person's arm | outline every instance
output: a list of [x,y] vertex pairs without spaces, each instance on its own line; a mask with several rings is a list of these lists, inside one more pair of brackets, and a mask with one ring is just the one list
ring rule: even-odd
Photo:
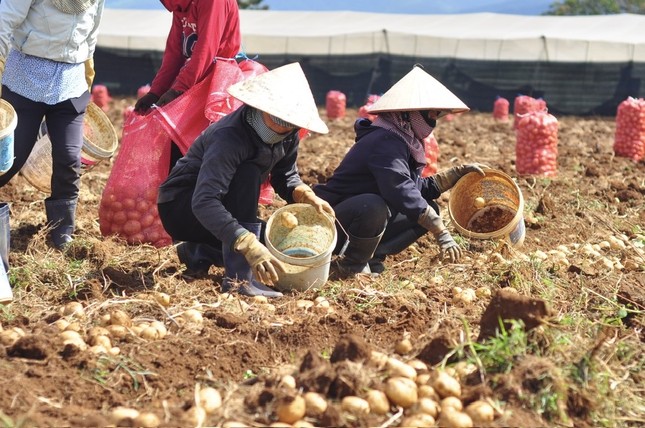
[[154,94],[157,98],[164,94],[172,85],[185,61],[181,48],[182,44],[182,28],[181,19],[173,14],[173,22],[167,40],[164,52],[161,66],[152,82],[149,93]]
[[221,43],[226,36],[225,32],[227,28],[227,19],[232,14],[228,10],[229,6],[227,2],[208,0],[210,1],[196,1],[193,7],[197,8],[197,15],[198,19],[197,26],[198,36],[196,41],[190,58],[185,65],[179,72],[171,88],[177,92],[182,93],[189,89],[199,82],[205,77],[218,53]]
[[27,16],[32,2],[24,0],[0,0],[0,57],[5,58],[6,59],[11,47],[11,37],[13,30],[21,24]]

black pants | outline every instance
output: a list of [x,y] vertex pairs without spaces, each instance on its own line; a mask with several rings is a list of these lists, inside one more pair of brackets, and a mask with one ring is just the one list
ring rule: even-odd
[[[333,207],[342,228],[337,225],[338,240],[334,253],[338,254],[347,239],[347,234],[359,238],[369,238],[378,236],[383,232],[383,236],[376,250],[375,255],[381,257],[398,253],[402,251],[427,233],[426,229],[399,213],[391,213],[385,201],[380,195],[372,194],[362,194],[347,199],[337,204]],[[432,204],[433,208],[437,209],[436,204]]]
[[[174,200],[158,204],[158,212],[164,228],[174,241],[185,241],[209,244],[216,247],[222,246],[222,242],[200,223],[192,211],[192,201],[193,191],[186,191],[180,193]],[[261,171],[256,165],[244,162],[238,169],[229,186],[228,194],[223,199],[224,206],[238,222],[251,223],[257,223],[262,222],[257,218]]]
[[44,117],[52,149],[52,167],[51,194],[48,200],[63,200],[74,199],[78,198],[80,179],[80,156],[83,143],[83,123],[85,111],[90,99],[90,92],[85,92],[81,97],[63,101],[54,105],[36,102],[15,93],[3,85],[2,92],[2,98],[9,102],[17,112],[18,122],[14,135],[14,162],[9,171],[0,177],[0,188],[8,183],[20,170],[25,164],[35,145],[39,128]]

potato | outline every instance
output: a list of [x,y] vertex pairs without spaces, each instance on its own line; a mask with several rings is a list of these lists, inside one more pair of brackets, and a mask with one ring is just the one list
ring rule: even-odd
[[408,408],[415,404],[418,400],[417,385],[413,380],[406,377],[396,376],[388,379],[385,385],[385,393],[391,402],[404,408]]
[[488,403],[482,400],[478,400],[469,404],[466,408],[465,411],[471,418],[475,423],[483,423],[492,422],[495,417],[495,412],[492,406]]
[[282,225],[287,228],[292,229],[298,226],[299,223],[297,217],[292,213],[287,211],[280,213],[280,220]]
[[212,413],[216,410],[220,408],[222,404],[222,400],[221,395],[217,390],[211,387],[202,388],[199,392],[199,403],[202,408],[208,413]]
[[484,207],[486,203],[485,199],[482,197],[477,197],[474,201],[474,206],[479,209],[480,208]]
[[379,390],[370,390],[367,394],[367,401],[370,407],[372,413],[379,415],[385,415],[390,409],[390,404],[386,394]]
[[443,371],[439,371],[436,377],[432,386],[439,395],[443,398],[451,396],[456,397],[461,397],[461,387],[458,381],[453,377],[449,375]]
[[347,396],[342,399],[341,404],[341,408],[345,411],[351,414],[356,415],[365,415],[369,414],[370,410],[370,406],[367,400],[356,396]]
[[328,404],[325,398],[321,394],[314,392],[308,392],[304,394],[306,406],[306,414],[309,416],[316,416],[322,414],[327,410]]
[[291,424],[301,419],[305,416],[306,406],[305,400],[302,396],[298,395],[294,397],[284,397],[278,401],[276,408],[276,415],[280,422]]

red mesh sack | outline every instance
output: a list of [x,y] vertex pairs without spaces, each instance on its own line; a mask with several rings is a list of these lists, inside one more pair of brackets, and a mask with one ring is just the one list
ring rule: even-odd
[[332,90],[327,93],[326,98],[326,111],[328,119],[339,119],[345,117],[346,111],[346,98],[345,94],[336,90]]
[[505,98],[498,96],[494,102],[493,111],[493,119],[500,121],[508,121],[509,117],[509,108],[510,102]]
[[111,97],[109,94],[108,88],[104,85],[97,84],[93,86],[91,96],[91,100],[104,111],[109,111],[109,102],[111,101]]
[[140,87],[139,87],[137,91],[137,98],[140,98],[147,94],[150,91],[151,87],[150,85],[145,85]]
[[368,108],[373,104],[380,99],[380,96],[375,94],[370,94],[366,100],[366,104],[360,107],[358,113],[359,117],[363,118],[367,118],[369,120],[373,122],[376,119],[377,115],[369,113]]
[[227,89],[230,86],[244,79],[244,76],[237,62],[233,59],[222,59],[218,58],[215,64],[215,69],[210,80],[210,84],[209,91],[204,111],[205,117],[212,123],[216,122],[241,106],[241,102],[228,94]]
[[170,245],[172,240],[163,227],[157,211],[157,200],[158,188],[168,174],[168,167],[170,160],[170,139],[160,122],[159,113],[156,109],[146,116],[131,115],[125,124],[119,150],[102,194],[99,209],[99,225],[102,236],[119,235],[131,244],[149,243],[157,247]]
[[546,102],[542,99],[536,99],[530,96],[524,95],[520,95],[515,98],[514,103],[514,107],[513,111],[514,115],[514,124],[513,122],[514,129],[516,129],[518,120],[522,115],[527,114],[532,112],[545,111],[546,109]]
[[439,148],[438,143],[433,133],[432,133],[423,140],[426,160],[426,164],[422,172],[422,177],[427,177],[436,174],[438,170],[438,166]]
[[617,111],[616,120],[615,138],[613,148],[616,155],[630,158],[635,161],[639,161],[645,158],[645,99],[637,99],[630,97],[619,104]]
[[544,111],[539,111],[526,114],[520,116],[517,123],[516,136],[516,170],[518,174],[527,175],[538,175],[550,177],[557,175],[558,129],[558,121],[554,116]]

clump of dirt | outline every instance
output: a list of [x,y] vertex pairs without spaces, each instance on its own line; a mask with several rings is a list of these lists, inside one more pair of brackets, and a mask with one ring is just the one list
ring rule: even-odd
[[41,335],[27,335],[17,340],[8,350],[7,354],[12,357],[31,359],[36,360],[44,360],[50,356],[52,349],[52,343]]
[[500,324],[500,319],[507,330],[511,327],[510,320],[521,320],[527,330],[537,327],[551,314],[545,301],[541,299],[522,296],[513,290],[502,289],[496,292],[482,315],[480,322],[480,332],[477,340],[481,341],[494,336],[499,332]]

